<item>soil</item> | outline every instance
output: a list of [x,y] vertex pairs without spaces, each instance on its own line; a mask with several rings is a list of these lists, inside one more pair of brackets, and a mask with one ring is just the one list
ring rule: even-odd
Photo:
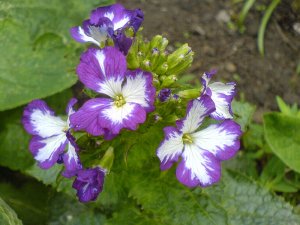
[[129,1],[121,0],[120,3],[131,9],[140,8],[144,11],[145,16],[144,25],[144,34],[148,39],[157,34],[161,34],[169,39],[173,47],[178,43],[188,43],[196,54],[190,72],[200,77],[204,72],[216,67],[220,79],[227,81],[235,80],[238,84],[239,92],[239,97],[257,105],[260,112],[277,109],[275,96],[279,95],[290,104],[295,102],[300,104],[300,75],[296,73],[297,64],[300,63],[300,35],[295,28],[300,21],[300,12],[296,13],[291,6],[291,1],[284,1],[277,7],[270,20],[265,35],[265,56],[263,57],[259,54],[256,43],[258,29],[263,13],[252,8],[245,21],[246,30],[243,34],[229,27],[228,22],[238,15],[242,7],[242,3],[234,4],[230,1],[218,0],[135,0]]

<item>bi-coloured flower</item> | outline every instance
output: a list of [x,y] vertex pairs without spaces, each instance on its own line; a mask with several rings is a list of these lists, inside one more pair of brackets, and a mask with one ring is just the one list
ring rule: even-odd
[[214,69],[213,71],[204,73],[201,79],[204,88],[202,94],[209,95],[213,101],[215,105],[216,109],[215,111],[211,113],[211,117],[217,120],[232,119],[233,117],[231,106],[232,101],[236,93],[236,84],[233,82],[227,83],[225,84],[221,82],[216,82],[209,84],[210,81],[212,77],[217,73]]
[[72,36],[76,41],[81,42],[88,42],[93,43],[99,46],[101,43],[106,41],[109,36],[114,40],[116,46],[125,54],[126,54],[132,43],[132,39],[126,37],[123,31],[127,28],[132,27],[135,33],[138,30],[142,23],[144,18],[143,12],[140,9],[130,10],[125,9],[121,4],[115,4],[110,6],[100,7],[96,9],[91,12],[90,19],[84,21],[82,25],[83,26],[79,26],[71,28],[70,32]]
[[76,99],[71,99],[68,104],[66,111],[68,119],[64,120],[54,114],[53,110],[51,110],[43,100],[35,100],[28,104],[24,111],[22,121],[24,127],[27,132],[33,136],[30,142],[29,148],[39,166],[44,169],[47,169],[51,167],[57,162],[63,162],[65,165],[65,170],[63,173],[64,176],[69,177],[74,176],[77,171],[82,168],[77,152],[78,148],[70,131],[71,125],[70,127],[69,117],[74,113],[73,106],[77,101]]
[[154,109],[155,89],[153,86],[153,79],[150,73],[138,69],[133,71],[127,70],[126,57],[114,47],[107,47],[101,50],[90,48],[81,56],[80,63],[77,68],[77,73],[81,82],[87,87],[102,95],[101,97],[88,100],[77,112],[73,114],[70,118],[75,130],[85,130],[94,136],[103,135],[108,139],[118,134],[122,128],[132,130],[136,130],[138,125],[145,122],[146,114]]
[[201,130],[199,128],[203,122],[203,119],[215,111],[215,105],[209,96],[203,95],[198,99],[192,100],[188,106],[186,116],[184,119],[177,121],[177,127],[166,127],[164,130],[165,134],[165,138],[160,145],[157,151],[157,155],[161,162],[161,169],[164,170],[168,169],[181,158],[176,171],[177,178],[180,182],[189,187],[194,187],[198,185],[204,187],[211,185],[219,181],[221,174],[221,160],[227,160],[233,157],[239,149],[240,145],[239,138],[241,134],[240,126],[232,120],[226,120],[218,124],[213,124]]
[[84,169],[79,171],[76,176],[77,176],[73,183],[72,187],[77,190],[77,195],[80,201],[83,202],[95,201],[101,191],[102,193],[105,175],[105,170],[99,167],[94,167],[96,168],[88,169]]

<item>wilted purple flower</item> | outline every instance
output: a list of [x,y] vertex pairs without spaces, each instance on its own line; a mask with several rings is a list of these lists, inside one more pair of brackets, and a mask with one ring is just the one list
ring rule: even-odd
[[102,42],[106,41],[108,37],[112,37],[116,45],[125,55],[132,44],[132,39],[125,36],[123,30],[131,26],[134,30],[136,32],[142,24],[144,16],[142,11],[140,9],[130,10],[125,9],[121,4],[115,4],[110,6],[100,7],[92,11],[89,20],[85,20],[81,26],[71,28],[70,32],[72,36],[76,41],[81,42],[90,42],[98,45]]
[[[73,106],[78,100],[72,98],[69,102],[66,110],[68,117],[67,121],[62,120],[60,117],[55,116],[54,112],[50,109],[44,101],[40,100],[35,100],[28,104],[24,111],[22,121],[24,127],[27,132],[33,135],[33,136],[30,142],[29,148],[34,157],[38,162],[39,166],[44,169],[47,169],[51,167],[57,162],[64,162],[66,169],[65,173],[69,176],[75,175],[76,171],[82,168],[77,153],[78,147],[77,149],[76,143],[69,139],[73,136],[69,132],[70,127],[69,116],[74,113]],[[68,150],[65,152],[66,145]]]
[[104,180],[105,176],[105,170],[99,167],[96,167],[96,168],[80,170],[77,174],[77,176],[73,183],[72,187],[77,190],[77,195],[80,201],[83,202],[95,201],[99,194],[103,189]]
[[209,84],[211,77],[216,74],[216,70],[211,70],[213,71],[204,73],[201,79],[202,83],[204,87],[202,94],[209,95],[213,101],[215,105],[216,109],[211,115],[211,117],[217,120],[232,119],[233,115],[231,107],[231,103],[236,93],[236,83],[232,82],[225,84],[221,82],[215,82],[211,84]]
[[158,95],[158,99],[162,102],[163,102],[167,101],[170,97],[171,93],[171,90],[169,88],[165,88],[161,90]]
[[202,95],[200,99],[196,99],[189,102],[186,116],[184,119],[177,121],[177,127],[166,127],[164,130],[165,134],[165,138],[162,142],[157,151],[157,155],[161,162],[161,169],[164,170],[168,169],[181,157],[182,159],[179,163],[176,171],[177,179],[186,186],[193,187],[199,185],[203,187],[211,185],[219,181],[221,174],[221,161],[229,159],[235,155],[240,146],[239,138],[241,134],[241,130],[239,125],[233,121],[227,120],[219,124],[213,124],[202,130],[198,130],[205,117],[212,113],[215,109],[214,103],[208,95]]
[[77,68],[77,73],[81,82],[91,89],[106,96],[89,100],[75,113],[70,118],[75,130],[79,130],[83,129],[95,136],[104,134],[106,139],[111,138],[119,133],[122,128],[136,130],[138,125],[145,122],[147,112],[153,111],[154,107],[153,105],[155,97],[155,89],[153,86],[153,79],[150,73],[138,69],[133,71],[127,70],[127,66],[125,56],[115,48],[111,47],[107,47],[101,50],[91,48],[81,56],[81,61]]

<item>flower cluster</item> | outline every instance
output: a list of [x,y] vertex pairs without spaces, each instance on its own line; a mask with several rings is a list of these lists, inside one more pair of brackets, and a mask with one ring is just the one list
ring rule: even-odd
[[[79,42],[89,42],[93,44],[87,51],[82,54],[76,71],[79,79],[84,86],[96,93],[96,97],[88,99],[76,112],[73,107],[76,103],[77,99],[71,99],[66,109],[67,119],[56,116],[43,100],[35,100],[28,104],[24,110],[22,121],[26,131],[33,136],[30,142],[29,148],[39,166],[43,169],[48,169],[57,164],[64,164],[63,176],[67,178],[75,178],[72,187],[77,190],[77,196],[81,202],[88,202],[96,199],[103,188],[105,177],[110,169],[98,163],[84,165],[80,158],[80,151],[75,137],[77,132],[83,132],[107,142],[113,139],[125,129],[133,131],[138,129],[139,125],[145,123],[148,113],[153,112],[156,108],[174,100],[179,104],[180,96],[172,86],[176,79],[176,75],[188,67],[191,63],[193,54],[190,48],[186,45],[170,54],[165,51],[168,42],[160,36],[156,36],[150,43],[144,43],[136,36],[143,20],[143,13],[140,9],[128,10],[119,4],[98,8],[92,11],[89,19],[84,21],[82,26],[73,27],[70,31],[72,37]],[[231,108],[231,103],[236,92],[234,83],[225,84],[220,82],[209,83],[215,71],[203,75],[201,79],[203,86],[202,92],[197,92],[197,96],[189,100],[186,115],[183,119],[176,121],[176,127],[165,127],[165,137],[157,151],[157,155],[161,162],[161,170],[170,169],[173,163],[179,161],[176,174],[179,181],[190,187],[211,185],[219,180],[221,172],[221,161],[229,159],[235,155],[239,148],[240,126],[233,121],[233,114]],[[199,128],[207,116],[211,117],[214,123],[200,130]]]

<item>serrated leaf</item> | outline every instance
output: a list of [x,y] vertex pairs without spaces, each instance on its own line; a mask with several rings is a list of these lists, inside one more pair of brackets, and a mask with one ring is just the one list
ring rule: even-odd
[[73,26],[80,25],[83,20],[88,17],[89,11],[99,4],[104,3],[104,5],[113,1],[85,0],[79,0],[75,2],[71,0],[66,0],[62,1],[58,0],[47,1],[31,0],[2,0],[0,4],[0,78],[0,111],[7,110],[26,103],[37,98],[43,98],[52,95],[69,87],[76,82],[75,67],[79,59],[79,45],[72,40],[69,34],[69,29]]
[[226,173],[224,170],[223,174],[222,183],[212,188],[203,189],[205,193],[213,197],[215,202],[220,204],[227,211],[228,219],[228,223],[232,225],[250,225],[257,224],[280,225],[296,225],[300,223],[300,216],[294,213],[293,207],[287,203],[281,198],[273,195],[263,188],[258,185],[253,181],[242,175],[232,172]]
[[3,198],[0,198],[0,224],[7,225],[22,225],[22,221],[18,219],[17,214],[1,199]]
[[296,171],[300,173],[300,150],[299,152],[300,146],[300,118],[285,115],[278,113],[270,113],[264,115],[264,122],[265,134],[267,142],[273,151],[287,166]]

